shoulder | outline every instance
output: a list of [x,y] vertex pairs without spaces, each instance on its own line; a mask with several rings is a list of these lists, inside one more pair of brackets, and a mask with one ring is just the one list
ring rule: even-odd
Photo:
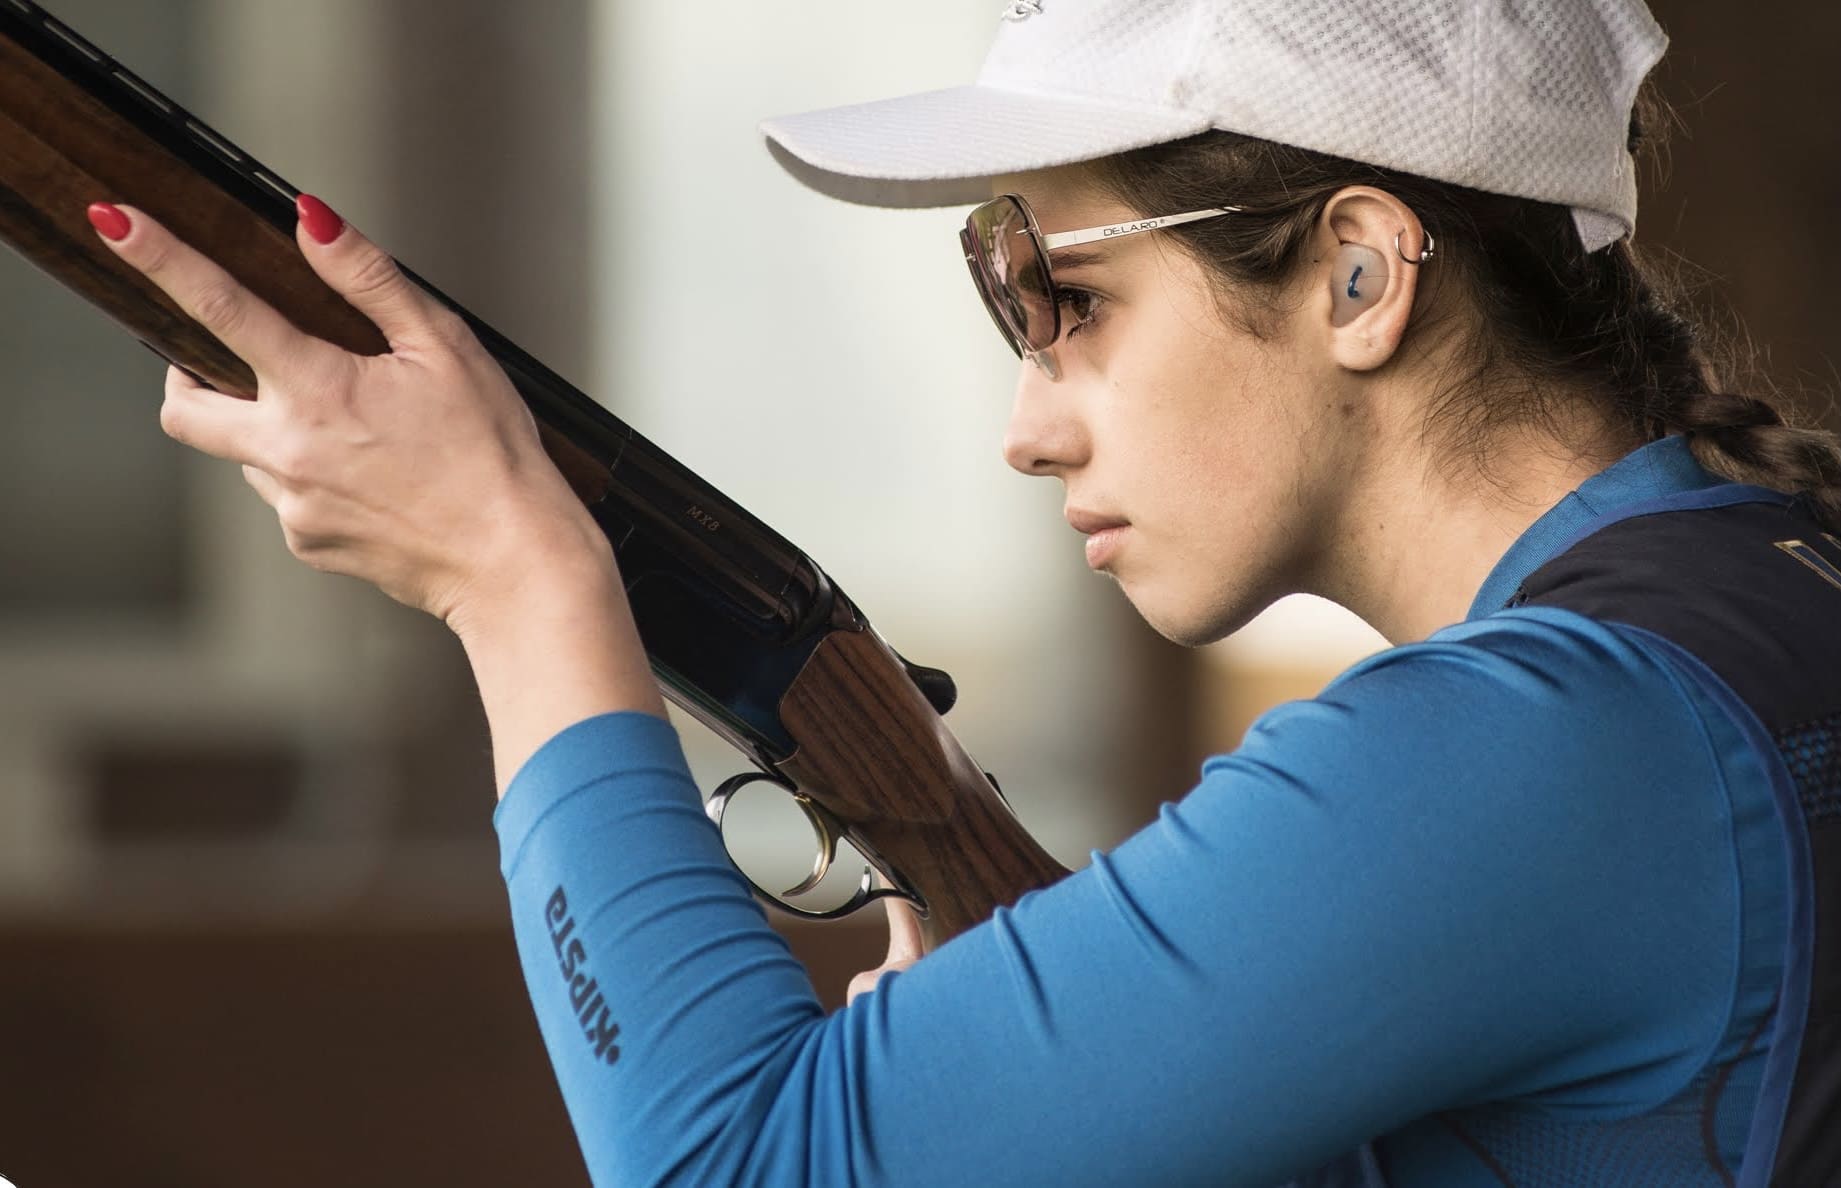
[[[1638,634],[1564,611],[1536,607],[1463,624],[1421,643],[1385,651],[1353,667],[1316,698],[1282,706],[1259,719],[1238,751],[1209,760],[1200,786],[1162,822],[1176,835],[1212,838],[1248,871],[1323,899],[1341,927],[1360,920],[1348,942],[1373,948],[1377,934],[1413,939],[1420,993],[1435,1015],[1490,1034],[1501,1061],[1477,1099],[1537,1099],[1550,1106],[1612,1113],[1664,1101],[1704,1067],[1727,1029],[1737,957],[1733,939],[1742,896],[1723,747],[1736,736],[1709,721],[1710,709],[1663,654]],[[1498,1011],[1518,1020],[1507,1032],[1490,1029]]]
[[1277,749],[1331,781],[1454,780],[1474,787],[1489,786],[1499,796],[1551,805],[1551,790],[1563,789],[1570,799],[1590,787],[1628,789],[1637,777],[1707,783],[1719,767],[1704,725],[1707,710],[1660,647],[1639,633],[1555,608],[1524,608],[1448,628],[1425,641],[1381,652],[1351,668],[1311,701],[1282,706],[1253,725],[1239,754],[1266,755]]
[[[1833,675],[1841,669],[1841,634],[1832,630],[1841,601],[1841,542],[1822,532],[1800,505],[1760,498],[1706,508],[1675,508],[1621,519],[1584,537],[1526,577],[1516,599],[1524,605],[1569,610],[1588,619],[1627,628],[1663,650],[1680,649],[1713,674],[1770,731],[1835,712],[1841,692]],[[1756,489],[1710,491],[1735,499]]]

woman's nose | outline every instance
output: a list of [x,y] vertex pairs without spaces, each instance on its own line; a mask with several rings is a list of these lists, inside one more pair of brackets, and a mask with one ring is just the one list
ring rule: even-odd
[[1008,464],[1025,475],[1052,475],[1084,462],[1086,434],[1078,419],[1071,385],[1053,383],[1044,369],[1027,361],[1020,369],[1012,410],[1003,441],[1003,455]]

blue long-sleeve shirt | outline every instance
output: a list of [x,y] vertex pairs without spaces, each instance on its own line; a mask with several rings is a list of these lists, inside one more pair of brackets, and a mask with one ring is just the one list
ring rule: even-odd
[[1581,1142],[1631,1146],[1630,1167],[1707,1166],[1704,1151],[1671,1152],[1677,1130],[1737,1164],[1757,1090],[1760,1032],[1776,990],[1786,929],[1786,860],[1761,756],[1729,712],[1642,634],[1555,609],[1500,609],[1523,578],[1598,516],[1715,482],[1671,439],[1641,449],[1558,504],[1502,558],[1465,623],[1359,663],[1317,697],[1262,716],[1238,750],[1205,763],[1199,785],[1132,838],[829,1015],[726,857],[668,724],[640,714],[605,715],[572,726],[543,747],[514,779],[496,815],[517,940],[536,1014],[596,1184],[1228,1184],[1269,1188],[1355,1150],[1393,1185],[1500,1185],[1492,1160],[1559,1166]]

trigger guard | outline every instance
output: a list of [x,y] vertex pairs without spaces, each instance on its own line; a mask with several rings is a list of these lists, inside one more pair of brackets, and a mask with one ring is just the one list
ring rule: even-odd
[[[704,804],[706,816],[717,826],[719,834],[729,802],[740,789],[751,783],[764,780],[774,783],[798,798],[797,788],[788,781],[769,772],[743,772],[724,781]],[[727,849],[725,841],[724,848],[726,853]]]
[[[828,818],[810,798],[799,792],[796,786],[782,777],[766,772],[745,772],[732,777],[722,783],[705,804],[706,814],[717,827],[720,833],[725,812],[734,795],[747,785],[759,781],[771,782],[786,790],[806,817],[819,842],[811,871],[802,882],[778,894],[782,896],[798,895],[809,891],[818,885],[829,871],[835,858],[837,836]],[[756,891],[779,903],[779,897],[761,888],[738,867],[739,871]]]
[[[796,785],[774,773],[756,771],[742,773],[725,780],[705,803],[705,812],[719,830],[729,802],[740,789],[753,782],[765,780],[784,788],[805,813],[821,840],[820,853],[815,857],[813,873],[797,887],[781,894],[792,895],[811,890],[828,872],[835,858],[836,833],[819,806],[797,790]],[[904,882],[880,867],[866,862],[856,891],[848,901],[836,908],[821,911],[795,906],[762,887],[736,865],[736,871],[759,897],[783,913],[807,920],[833,920],[843,918],[880,899],[898,898],[909,904],[923,918],[929,914],[924,899],[905,887]],[[872,884],[878,874],[892,885],[878,888]]]

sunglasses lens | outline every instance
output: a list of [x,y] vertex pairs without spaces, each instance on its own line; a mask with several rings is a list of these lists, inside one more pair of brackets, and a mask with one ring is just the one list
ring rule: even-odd
[[974,235],[969,227],[959,232],[966,261],[976,288],[990,316],[1005,340],[1020,357],[1022,349],[1000,310],[998,302],[992,291],[988,268],[984,263]]
[[1030,233],[1028,217],[1018,202],[1006,196],[980,206],[971,213],[963,236],[967,256],[977,287],[995,321],[1018,354],[1047,350],[1059,337],[1059,321],[1048,268],[1036,237]]

